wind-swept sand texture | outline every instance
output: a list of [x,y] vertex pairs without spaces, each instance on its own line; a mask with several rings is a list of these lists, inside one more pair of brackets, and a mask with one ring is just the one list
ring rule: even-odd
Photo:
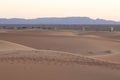
[[119,80],[120,78],[120,65],[118,64],[111,63],[102,61],[89,58],[70,53],[67,53],[55,51],[37,50],[29,50],[23,51],[17,50],[19,51],[7,52],[2,52],[2,54],[0,54],[0,79],[3,80],[24,80],[45,80],[75,80],[73,79],[78,80],[101,80],[99,79],[106,80],[114,80],[112,79]]
[[[87,33],[75,31],[49,31],[29,30],[30,31],[24,30],[26,31],[10,31],[6,33],[0,33],[0,80],[120,80],[120,66],[119,59],[115,61],[112,59],[119,58],[119,56],[114,56],[115,54],[119,55],[119,51],[120,46],[119,39],[113,39],[114,34],[111,38],[107,32],[104,37],[103,32],[89,32]],[[111,56],[110,59],[103,56]],[[118,33],[114,33],[118,35],[120,34]]]

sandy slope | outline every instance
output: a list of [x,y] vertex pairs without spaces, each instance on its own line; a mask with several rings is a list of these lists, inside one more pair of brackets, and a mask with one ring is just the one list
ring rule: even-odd
[[75,66],[71,65],[67,66],[56,65],[40,64],[0,64],[0,79],[3,80],[120,80],[120,70],[113,70],[102,68],[97,67],[93,66],[94,67],[89,66],[73,65]]
[[61,52],[55,51],[37,50],[32,50],[20,51],[22,50],[15,51],[15,50],[12,52],[5,51],[0,54],[0,79],[3,80],[42,80],[81,80],[102,80],[119,80],[120,78],[120,65],[115,64],[97,60],[85,57],[70,53]]
[[[119,53],[120,44],[118,41],[114,41],[104,36],[100,36],[97,33],[96,35],[92,33],[90,34],[83,33],[79,35],[73,32],[67,32],[61,31],[63,32],[51,31],[12,31],[8,33],[0,33],[0,80],[120,80],[120,63],[116,63],[112,62],[115,60],[115,62],[119,62],[119,55],[114,55]],[[82,55],[91,55],[91,57],[84,56]],[[97,55],[100,55],[96,57],[93,57]],[[106,55],[108,57],[103,57]],[[36,49],[40,49],[40,50],[36,50]],[[66,32],[66,35],[62,35],[65,34]],[[74,34],[75,36],[72,35]],[[8,41],[3,41],[6,40]],[[12,42],[7,42],[10,41]],[[30,47],[25,47],[28,46]]]
[[[6,33],[1,33],[0,35],[0,39],[1,39],[17,43],[34,48],[38,49],[47,50],[52,50],[68,52],[80,54],[85,55],[89,55],[91,56],[96,55],[100,55],[116,53],[120,52],[119,46],[120,48],[120,43],[116,41],[114,41],[105,37],[104,37],[102,32],[98,34],[96,33],[83,33],[72,31],[57,31],[59,32],[55,31],[37,31],[39,30],[35,31],[34,30],[32,31],[17,31]],[[108,33],[103,33],[106,34],[109,36]],[[75,36],[72,35],[74,34]],[[54,32],[54,36],[53,34]],[[64,36],[63,34],[64,32]],[[69,33],[69,37],[68,35]],[[63,35],[60,35],[61,34]],[[80,35],[77,35],[78,34]]]
[[111,54],[107,55],[98,56],[94,56],[95,59],[98,59],[108,61],[116,63],[120,63],[120,54],[119,53],[117,54],[113,54],[109,55]]
[[34,48],[31,48],[18,44],[6,41],[2,40],[0,40],[0,51],[4,51],[13,50],[32,50]]
[[119,42],[120,40],[120,32],[85,32],[83,33],[79,33],[79,35],[85,35],[83,36],[90,35],[95,36],[100,39],[103,40],[114,41]]

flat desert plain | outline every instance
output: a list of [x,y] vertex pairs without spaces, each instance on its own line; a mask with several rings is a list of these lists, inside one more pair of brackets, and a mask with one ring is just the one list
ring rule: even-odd
[[65,30],[0,30],[0,80],[120,80],[120,32],[86,32]]

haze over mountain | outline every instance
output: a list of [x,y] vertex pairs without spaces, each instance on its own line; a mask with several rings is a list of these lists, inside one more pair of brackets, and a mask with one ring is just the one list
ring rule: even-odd
[[120,22],[115,21],[111,20],[99,19],[92,19],[88,17],[64,17],[60,18],[54,17],[48,17],[46,18],[41,18],[31,19],[17,18],[13,18],[9,19],[5,18],[0,18],[0,24],[120,24]]

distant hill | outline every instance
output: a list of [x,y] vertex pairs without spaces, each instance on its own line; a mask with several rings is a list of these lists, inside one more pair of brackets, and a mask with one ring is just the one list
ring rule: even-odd
[[5,18],[0,18],[0,24],[120,24],[120,22],[113,21],[111,20],[97,19],[92,19],[88,17],[69,17],[57,18],[53,17],[49,17],[47,18],[43,18],[29,19],[14,18],[9,19]]

